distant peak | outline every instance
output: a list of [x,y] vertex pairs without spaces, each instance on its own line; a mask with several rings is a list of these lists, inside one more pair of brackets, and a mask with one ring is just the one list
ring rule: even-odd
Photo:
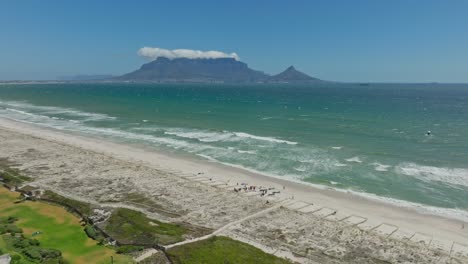
[[284,71],[276,75],[270,77],[269,81],[278,82],[291,82],[318,81],[318,79],[312,77],[302,72],[298,71],[295,67],[291,65]]

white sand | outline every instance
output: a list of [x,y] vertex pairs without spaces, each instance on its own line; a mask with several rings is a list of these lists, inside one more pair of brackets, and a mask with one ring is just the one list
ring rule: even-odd
[[[462,229],[462,221],[426,214],[381,202],[367,199],[345,192],[328,189],[323,189],[299,183],[287,181],[211,162],[173,156],[146,149],[142,147],[130,146],[78,135],[74,135],[10,120],[0,117],[0,128],[63,144],[98,153],[122,160],[181,175],[195,175],[201,172],[197,179],[209,183],[214,182],[227,183],[234,186],[243,182],[253,185],[270,187],[274,187],[282,193],[275,195],[272,200],[294,199],[297,203],[289,203],[288,207],[300,214],[308,213],[324,219],[339,220],[341,224],[355,225],[360,224],[363,229],[372,229],[386,237],[390,236],[396,239],[412,238],[422,236],[430,238],[438,243],[442,243],[442,247],[451,248],[455,245],[461,247],[460,252],[468,250],[465,246],[468,242],[468,223],[465,223],[466,228]],[[225,192],[230,192],[231,188],[226,188]],[[351,222],[358,219],[357,223]]]

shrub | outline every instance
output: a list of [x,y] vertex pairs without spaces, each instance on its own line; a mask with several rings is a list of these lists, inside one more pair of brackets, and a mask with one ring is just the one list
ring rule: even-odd
[[29,247],[32,245],[30,245],[28,240],[26,239],[19,239],[17,238],[13,243],[13,247],[20,249],[24,249]]
[[9,233],[15,234],[16,233],[23,233],[22,229],[13,224],[8,224],[6,225],[5,226],[6,232]]
[[61,257],[62,255],[61,251],[54,249],[40,249],[40,253],[43,259],[44,258],[49,259],[53,259]]
[[12,255],[11,256],[11,262],[9,263],[14,264],[21,263],[21,256],[19,255],[14,254]]
[[92,226],[88,225],[87,225],[84,230],[88,237],[89,237],[95,240],[98,240],[98,235],[96,231]]
[[140,251],[144,249],[144,247],[140,246],[129,245],[125,245],[123,246],[119,246],[117,249],[117,253],[122,254],[138,251]]
[[40,244],[40,242],[36,239],[27,239],[29,244],[29,245],[34,246],[39,246]]
[[7,223],[11,224],[19,220],[18,219],[18,218],[14,216],[9,216],[7,219]]
[[28,247],[23,250],[22,253],[28,257],[35,260],[41,260],[42,258],[41,252],[39,247]]

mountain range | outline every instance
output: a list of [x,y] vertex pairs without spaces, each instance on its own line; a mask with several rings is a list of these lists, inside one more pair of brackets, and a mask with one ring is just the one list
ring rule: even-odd
[[292,66],[279,74],[271,76],[261,71],[253,70],[245,63],[232,58],[224,58],[206,59],[198,58],[194,59],[184,58],[169,59],[164,57],[159,58],[143,65],[139,69],[121,76],[113,78],[113,80],[124,81],[147,82],[212,82],[235,83],[288,83],[319,82],[321,81],[297,70]]

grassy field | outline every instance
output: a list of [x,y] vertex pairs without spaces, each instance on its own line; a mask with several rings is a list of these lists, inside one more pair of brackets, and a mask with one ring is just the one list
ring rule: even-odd
[[125,208],[119,208],[114,211],[105,226],[105,231],[118,241],[125,243],[144,244],[170,244],[184,240],[182,236],[187,232],[186,227],[176,224],[162,223],[162,222],[152,219],[147,218],[143,213]]
[[226,237],[212,237],[212,238],[173,248],[167,252],[172,261],[176,264],[220,264],[218,263],[229,264],[239,263],[248,264],[291,264],[286,260],[282,259],[266,253],[252,246],[242,242],[236,241]]
[[[1,186],[0,191],[0,216],[14,216],[19,218],[19,221],[14,224],[23,229],[25,235],[28,237],[35,231],[43,232],[33,238],[39,240],[42,246],[48,248],[54,248],[62,251],[65,259],[72,263],[109,263],[112,255],[114,258],[114,263],[132,263],[131,258],[123,255],[117,255],[114,250],[98,245],[96,241],[88,238],[79,222],[79,219],[61,207],[41,202],[34,202],[28,201],[17,204],[13,203],[18,198],[18,193],[11,192]],[[5,244],[0,237],[0,247],[5,252]],[[30,263],[26,261],[22,263]]]

